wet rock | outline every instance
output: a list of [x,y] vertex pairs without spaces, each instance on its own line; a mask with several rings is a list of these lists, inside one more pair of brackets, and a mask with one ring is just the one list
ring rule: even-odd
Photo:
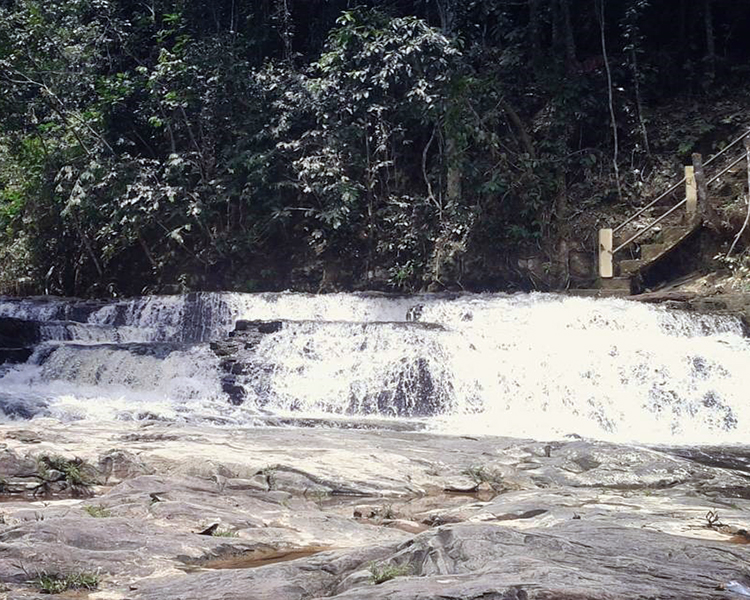
[[0,348],[0,365],[5,364],[14,364],[23,363],[27,361],[33,353],[33,348]]
[[256,332],[264,335],[279,332],[283,326],[283,321],[265,321],[257,320],[253,321],[243,320],[238,320],[235,326],[235,332]]
[[663,304],[671,308],[693,312],[729,316],[739,319],[745,336],[750,337],[750,294],[744,292],[724,291],[720,289],[711,289],[700,292],[694,290],[677,288],[641,294],[633,298],[639,301],[648,303]]
[[32,346],[40,341],[40,323],[37,321],[27,320],[4,316],[0,316],[0,348],[22,348]]
[[[222,388],[234,405],[241,405],[250,396],[261,409],[268,401],[272,388],[271,381],[277,366],[270,363],[256,350],[265,337],[280,332],[286,327],[302,328],[304,336],[311,330],[318,330],[321,324],[313,321],[238,321],[234,331],[225,339],[212,342],[211,349],[220,359],[220,365],[223,371]],[[387,416],[420,417],[433,415],[444,411],[446,402],[444,390],[440,390],[433,376],[428,358],[424,356],[395,358],[392,364],[387,366],[383,388],[366,396],[353,392],[347,413],[359,415],[383,414]],[[410,321],[398,322],[345,323],[361,334],[371,328],[385,327],[403,329],[405,333],[412,331],[443,331],[443,327],[438,324]]]
[[28,457],[22,457],[13,450],[6,448],[0,451],[0,475],[6,482],[12,478],[27,476],[36,471],[36,461]]
[[18,319],[10,317],[0,316],[0,365],[24,363],[29,359],[33,352],[33,346],[40,341],[40,324],[36,321]]
[[46,401],[36,398],[21,398],[0,393],[0,412],[6,417],[10,419],[26,420],[45,412],[47,405]]
[[[374,404],[380,414],[390,414],[401,417],[421,417],[433,415],[440,412],[443,407],[442,400],[436,390],[436,385],[433,379],[427,360],[421,357],[413,360],[403,361],[397,370],[394,383],[378,393]],[[353,412],[358,412],[361,407],[357,407]]]
[[134,595],[134,600],[162,600],[166,598],[179,598],[183,600],[209,600],[229,598],[250,598],[262,600],[303,600],[326,597],[335,589],[339,581],[385,555],[387,548],[371,547],[345,552],[324,552],[308,558],[251,569],[234,569],[197,573],[189,577],[167,577],[146,582]]
[[212,342],[210,347],[220,360],[220,367],[225,373],[221,382],[223,392],[227,395],[231,404],[240,405],[244,403],[248,394],[246,380],[239,381],[238,376],[246,375],[252,372],[256,376],[252,378],[252,391],[256,397],[263,399],[268,391],[268,384],[262,373],[272,373],[272,366],[264,364],[262,360],[256,355],[255,349],[264,336],[280,331],[283,325],[282,321],[250,321],[240,320],[228,337],[222,340]]
[[221,385],[222,391],[226,394],[229,399],[230,404],[237,406],[242,405],[246,398],[246,392],[244,386],[238,384],[233,376],[224,376],[221,381]]
[[[427,598],[441,598],[458,600],[575,598],[580,599],[622,599],[656,597],[661,599],[706,598],[725,598],[719,588],[724,583],[741,579],[748,554],[742,546],[733,549],[640,529],[571,521],[552,530],[516,530],[491,524],[456,524],[423,533],[400,545],[360,550],[356,552],[328,552],[282,564],[251,569],[199,573],[189,577],[169,577],[145,582],[134,597],[141,600],[173,597],[208,600],[236,597],[271,598],[279,600],[328,597],[359,600],[382,599],[416,600]],[[370,572],[373,564],[394,566],[397,576],[379,585],[374,585]]]

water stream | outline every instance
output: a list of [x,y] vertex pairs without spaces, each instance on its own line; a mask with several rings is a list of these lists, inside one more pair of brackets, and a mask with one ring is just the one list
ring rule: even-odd
[[[26,364],[0,366],[0,420],[49,415],[64,419],[124,419],[157,418],[224,424],[265,424],[267,416],[411,421],[437,431],[466,435],[489,434],[553,438],[573,434],[609,440],[676,444],[745,442],[743,435],[750,423],[749,381],[750,346],[738,319],[676,311],[623,300],[595,300],[549,294],[384,296],[375,294],[334,294],[330,295],[205,293],[180,296],[142,298],[108,303],[31,299],[0,299],[0,315],[39,321],[40,342]],[[242,404],[232,405],[221,383],[226,375],[210,343],[227,338],[238,320],[282,320],[279,329],[263,335],[235,382],[245,390]]]

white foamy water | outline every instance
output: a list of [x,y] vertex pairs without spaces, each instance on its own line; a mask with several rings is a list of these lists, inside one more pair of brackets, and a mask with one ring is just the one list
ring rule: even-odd
[[[750,361],[750,347],[737,318],[692,314],[621,300],[593,300],[546,294],[387,297],[376,294],[206,294],[143,298],[106,304],[75,305],[65,301],[0,301],[0,315],[42,320],[41,337],[46,340],[31,360],[0,375],[0,407],[6,398],[47,403],[46,412],[65,418],[135,418],[144,413],[190,421],[253,422],[257,415],[416,418],[446,433],[511,435],[548,439],[572,433],[596,438],[657,443],[741,443],[750,419],[746,371]],[[244,404],[233,406],[221,387],[229,375],[207,343],[227,336],[238,319],[285,321],[278,331],[263,335],[243,353],[243,362],[230,378],[244,393]]]

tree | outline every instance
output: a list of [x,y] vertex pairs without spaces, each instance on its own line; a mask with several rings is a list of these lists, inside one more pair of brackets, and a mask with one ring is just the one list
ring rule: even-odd
[[[309,233],[311,243],[322,256],[330,248],[345,248],[356,256],[364,256],[368,271],[376,250],[391,257],[393,273],[403,280],[403,256],[409,256],[411,277],[415,265],[426,261],[446,209],[442,189],[431,182],[435,172],[431,163],[443,117],[442,97],[446,97],[458,52],[449,39],[417,18],[391,18],[375,11],[345,12],[339,20],[339,27],[331,33],[327,46],[304,85],[306,95],[301,97],[311,114],[313,126],[294,140],[282,143],[281,147],[289,151],[298,188],[307,204],[301,208],[316,219],[318,225]],[[425,131],[430,132],[421,152],[404,151],[422,139]],[[413,194],[420,181],[413,176],[418,173],[423,177],[421,193]]]

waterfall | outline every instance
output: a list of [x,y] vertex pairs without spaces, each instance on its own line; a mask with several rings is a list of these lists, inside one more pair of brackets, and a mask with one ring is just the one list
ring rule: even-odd
[[[750,410],[745,383],[750,351],[740,320],[729,316],[695,314],[623,300],[586,299],[550,294],[473,294],[393,296],[374,294],[198,293],[179,296],[138,298],[111,302],[89,302],[60,299],[0,299],[0,316],[38,321],[39,343],[26,364],[0,366],[0,407],[8,418],[50,415],[65,419],[150,417],[231,424],[256,424],[266,416],[409,420],[443,433],[506,435],[547,439],[573,434],[611,440],[668,443],[742,442],[742,431],[750,425]],[[264,334],[231,333],[241,320],[278,322]],[[216,350],[224,344],[232,347],[230,356]],[[230,387],[240,400],[226,396]]]

